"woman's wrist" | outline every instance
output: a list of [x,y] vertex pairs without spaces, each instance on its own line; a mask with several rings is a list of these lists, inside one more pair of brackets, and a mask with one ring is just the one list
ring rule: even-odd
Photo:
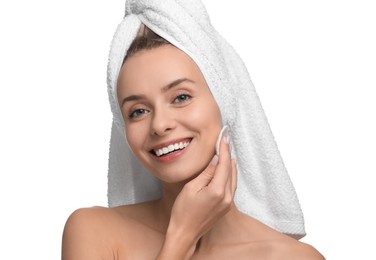
[[181,229],[176,229],[169,227],[166,234],[165,240],[163,244],[160,252],[158,255],[157,260],[178,259],[186,260],[191,258],[195,250],[198,239],[194,237],[194,235]]

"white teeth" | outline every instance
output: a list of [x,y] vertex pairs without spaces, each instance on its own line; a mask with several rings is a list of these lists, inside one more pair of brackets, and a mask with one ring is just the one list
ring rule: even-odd
[[185,148],[186,147],[191,143],[189,142],[178,142],[180,143],[171,144],[166,147],[161,148],[157,150],[154,150],[155,153],[158,157],[171,152],[176,150]]

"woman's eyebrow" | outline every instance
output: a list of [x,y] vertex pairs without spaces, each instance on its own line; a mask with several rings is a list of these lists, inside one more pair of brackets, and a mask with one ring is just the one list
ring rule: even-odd
[[[162,88],[162,92],[165,92],[178,85],[184,82],[188,82],[193,84],[195,83],[194,81],[187,78],[182,78],[175,80]],[[131,95],[126,97],[125,97],[121,103],[121,108],[126,102],[131,101],[132,101],[144,99],[147,97],[144,95]]]
[[147,98],[146,97],[145,95],[131,95],[123,99],[122,103],[121,101],[121,106],[119,107],[122,107],[126,102],[138,100],[143,99]]
[[178,85],[184,82],[188,82],[193,84],[195,83],[194,81],[187,78],[182,78],[175,80],[162,88],[162,92],[165,92]]

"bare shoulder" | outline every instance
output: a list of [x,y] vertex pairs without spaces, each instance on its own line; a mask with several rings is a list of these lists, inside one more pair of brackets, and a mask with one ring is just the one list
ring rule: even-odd
[[295,260],[293,259],[300,260],[304,259],[309,260],[325,260],[324,256],[316,249],[312,246],[308,244],[298,241],[294,239],[286,239],[279,241],[273,241],[272,246],[273,250],[272,251],[274,255],[280,257],[277,259],[284,259]]
[[[242,214],[245,227],[250,227],[249,229],[245,228],[243,229],[246,234],[248,242],[246,243],[239,243],[239,255],[246,256],[246,257],[251,256],[255,259],[275,259],[298,260],[325,260],[322,254],[312,246],[297,240],[272,228],[253,218],[246,215]],[[248,235],[252,234],[252,236]]]
[[76,210],[69,216],[65,225],[64,234],[71,232],[84,231],[94,231],[105,230],[109,227],[106,224],[104,228],[103,224],[108,223],[112,223],[107,221],[111,220],[109,219],[113,220],[117,218],[115,211],[109,208],[101,207],[93,207],[89,208],[81,208]]
[[84,236],[88,232],[97,232],[107,230],[111,225],[115,221],[119,221],[119,214],[111,208],[99,207],[92,207],[90,208],[81,208],[76,210],[69,216],[65,225],[64,231],[64,235],[66,234],[70,234],[70,232],[77,233],[78,231],[83,232]]
[[62,249],[62,260],[88,259],[92,260],[99,259],[118,259],[123,258],[136,251],[140,251],[140,247],[141,243],[137,243],[137,241],[146,241],[144,236],[151,237],[153,232],[146,223],[149,221],[143,216],[152,214],[143,214],[146,212],[151,212],[150,207],[148,203],[122,206],[111,208],[100,207],[82,208],[75,211],[70,215],[64,227]]
[[62,246],[62,260],[69,259],[71,260],[76,259],[97,259],[108,258],[113,255],[114,250],[111,246],[111,238],[110,234],[114,224],[119,221],[119,217],[117,216],[116,212],[108,208],[98,207],[94,207],[90,208],[82,208],[75,211],[71,214],[67,220],[64,228]]

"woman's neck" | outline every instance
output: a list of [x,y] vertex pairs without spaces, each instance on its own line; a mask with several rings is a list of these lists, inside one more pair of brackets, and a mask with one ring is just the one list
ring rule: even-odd
[[171,211],[177,197],[183,188],[185,184],[185,183],[174,184],[164,183],[163,184],[163,191],[161,199],[158,200],[157,203],[158,210],[162,221],[168,223],[170,219],[171,215]]
[[233,205],[230,211],[224,216],[214,225],[212,229],[207,232],[200,240],[200,248],[198,249],[205,250],[217,246],[221,246],[232,245],[237,243],[241,243],[249,241],[249,234],[252,234],[252,226],[249,221],[249,217],[239,211],[235,205]]

